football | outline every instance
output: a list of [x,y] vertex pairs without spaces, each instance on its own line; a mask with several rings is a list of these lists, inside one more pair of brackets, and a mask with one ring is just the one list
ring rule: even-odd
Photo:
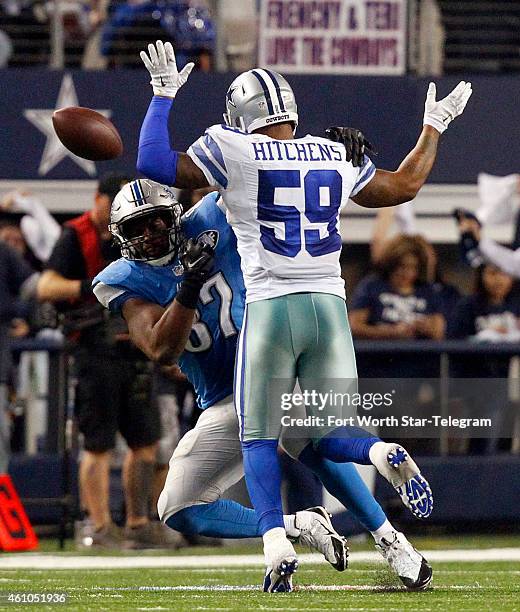
[[111,121],[98,112],[88,108],[80,107],[67,107],[54,111],[52,119],[54,128],[60,140],[66,148],[76,155],[86,159],[96,161],[111,160],[121,155],[123,151],[123,143],[118,131]]

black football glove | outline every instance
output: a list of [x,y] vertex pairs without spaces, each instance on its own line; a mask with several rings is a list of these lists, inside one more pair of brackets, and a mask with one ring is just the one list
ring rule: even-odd
[[359,130],[354,128],[337,126],[326,128],[325,133],[327,138],[332,141],[341,143],[345,146],[346,152],[346,160],[351,161],[354,167],[359,167],[363,165],[365,153],[377,154],[372,144],[365,138],[363,133]]
[[179,254],[179,259],[183,266],[184,270],[184,278],[175,299],[185,307],[195,309],[197,303],[200,291],[204,283],[207,279],[213,265],[215,252],[213,247],[202,241],[191,238],[184,243]]
[[466,209],[462,208],[455,208],[452,213],[452,215],[455,219],[458,224],[460,224],[464,218],[468,218],[477,222],[481,229],[482,225],[480,221],[476,215],[470,211]]

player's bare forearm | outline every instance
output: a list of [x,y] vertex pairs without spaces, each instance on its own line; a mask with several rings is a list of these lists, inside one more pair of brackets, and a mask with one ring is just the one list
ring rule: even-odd
[[404,159],[397,171],[414,194],[414,197],[425,182],[429,175],[433,166],[436,157],[439,138],[439,132],[429,125],[424,126],[418,141],[414,148]]
[[378,262],[382,254],[390,233],[390,229],[394,219],[394,212],[390,207],[379,211],[377,214],[376,220],[374,224],[372,238],[370,244],[370,249],[371,259],[374,264]]
[[128,324],[131,339],[150,359],[161,364],[168,365],[175,363],[184,350],[192,327],[195,310],[186,308],[175,300],[165,309],[158,305],[137,299],[130,299],[123,305],[123,315]]
[[425,125],[415,147],[404,159],[397,170],[393,172],[381,170],[377,170],[374,177],[353,199],[358,205],[369,208],[379,208],[397,205],[412,200],[416,195],[428,177],[435,161],[440,133],[431,126]]
[[390,324],[382,323],[374,325],[368,323],[369,315],[369,310],[366,308],[352,310],[349,314],[349,320],[352,333],[355,338],[362,339],[395,339],[407,337],[413,337],[413,331],[408,325],[402,324]]
[[427,315],[417,320],[415,326],[416,332],[422,336],[435,340],[442,340],[445,335],[445,331],[446,323],[444,317],[438,313],[436,314]]
[[360,339],[376,340],[399,339],[410,337],[410,338],[414,336],[405,332],[401,333],[401,328],[391,324],[380,324],[376,325],[368,324],[361,324],[357,325],[351,324],[352,333],[355,338]]
[[77,280],[67,279],[57,272],[49,269],[44,271],[38,280],[36,288],[36,293],[38,301],[45,301],[56,302],[71,299],[78,299],[81,295],[81,281]]

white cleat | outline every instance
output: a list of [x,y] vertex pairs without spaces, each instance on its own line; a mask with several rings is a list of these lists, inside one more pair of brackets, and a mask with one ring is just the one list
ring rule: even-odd
[[417,465],[401,445],[394,443],[376,442],[370,449],[369,453],[370,459],[379,472],[391,483],[400,496],[404,504],[416,518],[423,519],[429,517],[433,509],[433,496],[429,483],[422,475]]
[[307,545],[313,550],[322,553],[326,560],[338,571],[344,571],[348,565],[348,548],[346,539],[336,532],[333,526],[329,515],[325,508],[320,506],[301,511],[295,513],[295,527],[300,530],[300,534],[291,540],[299,544]]
[[376,544],[376,549],[381,553],[392,569],[398,576],[408,590],[418,591],[426,589],[430,585],[432,578],[432,569],[424,557],[412,546],[402,532],[393,532],[390,537],[381,539],[379,544]]
[[263,584],[263,591],[272,593],[275,592],[292,592],[292,577],[298,567],[297,556],[291,543],[287,538],[283,537],[278,540],[275,545],[274,541],[269,547],[264,546],[264,552],[267,566]]

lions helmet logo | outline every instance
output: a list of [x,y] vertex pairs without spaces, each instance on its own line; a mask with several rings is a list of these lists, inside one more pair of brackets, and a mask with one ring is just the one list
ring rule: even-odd
[[206,230],[197,236],[197,241],[201,241],[206,244],[207,244],[213,248],[216,248],[219,238],[219,232],[214,229],[210,230]]

